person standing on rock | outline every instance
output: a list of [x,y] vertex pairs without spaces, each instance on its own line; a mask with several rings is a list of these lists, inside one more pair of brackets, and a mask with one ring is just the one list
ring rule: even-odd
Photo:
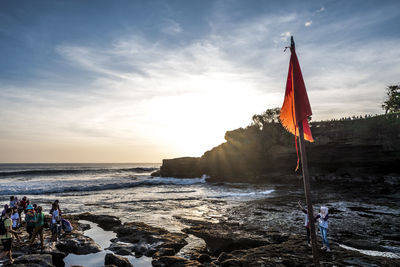
[[299,199],[298,204],[300,208],[303,212],[305,215],[305,221],[304,225],[306,229],[306,233],[307,241],[308,246],[311,246],[311,242],[310,235],[311,234],[310,230],[310,226],[308,218],[308,213],[306,209],[301,205],[301,201]]
[[12,208],[17,207],[18,201],[18,199],[14,196],[10,196],[10,203],[9,207]]
[[328,228],[328,217],[329,219],[328,212],[328,208],[324,206],[323,205],[320,209],[320,213],[316,216],[316,219],[319,219],[319,227],[322,239],[323,245],[321,249],[326,249],[327,252],[330,252],[330,248],[329,243],[327,236]]
[[59,200],[55,200],[52,205],[52,207],[49,213],[50,214],[52,214],[55,209],[57,209],[59,213],[59,216],[61,216],[61,211],[59,205]]
[[0,221],[1,224],[3,224],[0,229],[5,234],[0,235],[0,237],[3,247],[3,251],[0,255],[0,259],[8,255],[11,265],[14,261],[12,257],[12,250],[11,252],[12,246],[12,234],[17,235],[20,233],[12,229],[12,222],[11,218],[12,210],[11,208],[8,208],[5,213],[4,219]]
[[6,203],[4,206],[4,208],[1,214],[1,218],[3,218],[5,216],[6,212],[9,207]]
[[[13,207],[15,208],[12,208],[12,214],[10,218],[12,221],[12,229],[16,231],[17,231],[18,227],[19,229],[20,223],[20,218],[17,207]],[[19,242],[20,240],[18,236],[14,234],[13,237]]]
[[21,225],[22,223],[22,213],[26,211],[25,210],[27,206],[27,198],[25,195],[19,203],[18,205],[19,221]]
[[51,224],[52,240],[53,241],[57,241],[58,237],[60,233],[61,227],[61,221],[59,207],[57,204],[53,203],[52,208],[52,213],[51,211],[52,217]]
[[27,232],[29,235],[29,241],[31,240],[34,228],[35,228],[35,222],[34,222],[36,219],[36,215],[32,205],[28,205],[26,211],[27,209],[27,212],[25,216],[26,228]]
[[42,211],[42,207],[40,206],[37,207],[37,212],[36,219],[32,221],[35,223],[35,228],[34,228],[32,237],[30,241],[30,247],[32,247],[36,237],[39,233],[40,238],[41,248],[42,250],[44,247],[44,239],[43,235],[44,221],[44,215]]

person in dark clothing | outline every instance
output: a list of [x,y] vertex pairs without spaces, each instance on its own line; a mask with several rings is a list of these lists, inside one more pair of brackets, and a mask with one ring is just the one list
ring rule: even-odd
[[308,218],[308,213],[306,209],[301,205],[301,201],[299,199],[298,204],[300,208],[303,212],[305,215],[305,221],[304,225],[306,229],[306,233],[307,241],[308,246],[311,246],[311,241],[310,236],[311,232],[310,231],[310,226]]
[[26,226],[27,233],[29,234],[29,240],[31,240],[34,228],[35,228],[35,222],[34,222],[36,219],[36,215],[32,205],[28,205],[26,211],[27,209],[27,212],[25,216]]

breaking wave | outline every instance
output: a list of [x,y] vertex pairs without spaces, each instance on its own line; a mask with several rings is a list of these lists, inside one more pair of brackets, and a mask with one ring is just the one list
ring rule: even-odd
[[205,183],[206,177],[200,178],[189,178],[185,179],[173,178],[147,178],[139,180],[137,179],[107,179],[85,180],[54,181],[46,182],[18,182],[4,186],[0,182],[0,187],[4,188],[0,191],[0,195],[33,195],[57,193],[80,192],[111,190],[129,188],[144,186],[173,185],[188,185]]
[[136,167],[134,168],[93,168],[73,169],[69,168],[59,169],[36,169],[20,170],[0,171],[0,177],[6,177],[27,176],[49,176],[72,175],[95,174],[131,173],[148,173],[156,170],[159,168],[149,167]]
[[259,196],[268,195],[275,191],[272,189],[269,190],[261,191],[243,192],[224,192],[220,194],[212,196],[210,197],[217,198],[222,198],[247,197]]

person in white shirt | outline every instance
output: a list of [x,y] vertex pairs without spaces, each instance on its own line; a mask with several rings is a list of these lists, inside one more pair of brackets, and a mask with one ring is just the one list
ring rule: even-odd
[[61,226],[60,221],[61,223],[60,212],[58,205],[53,204],[52,210],[51,214],[52,214],[51,228],[52,234],[52,241],[57,241],[58,237],[59,233],[60,235]]
[[[12,208],[12,214],[10,218],[12,221],[12,228],[13,230],[17,230],[19,227],[20,226],[19,221],[19,215],[17,207],[13,207],[15,208]],[[18,241],[20,241],[20,239],[18,235],[14,235],[13,233],[13,237]]]
[[328,217],[329,219],[328,208],[324,206],[320,208],[320,212],[316,217],[316,219],[319,219],[319,227],[321,234],[323,245],[324,246],[320,249],[325,250],[325,248],[327,252],[331,252],[327,235],[328,229]]

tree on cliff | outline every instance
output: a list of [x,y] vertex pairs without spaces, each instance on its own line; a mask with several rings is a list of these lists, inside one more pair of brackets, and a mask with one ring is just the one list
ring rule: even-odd
[[252,120],[253,121],[252,124],[258,126],[258,127],[260,130],[268,123],[278,123],[279,121],[280,108],[275,108],[271,109],[268,109],[264,112],[261,114],[257,114],[253,115]]
[[386,87],[387,93],[387,97],[385,101],[383,102],[382,107],[385,111],[385,114],[395,112],[400,112],[400,84],[398,85],[390,85]]

